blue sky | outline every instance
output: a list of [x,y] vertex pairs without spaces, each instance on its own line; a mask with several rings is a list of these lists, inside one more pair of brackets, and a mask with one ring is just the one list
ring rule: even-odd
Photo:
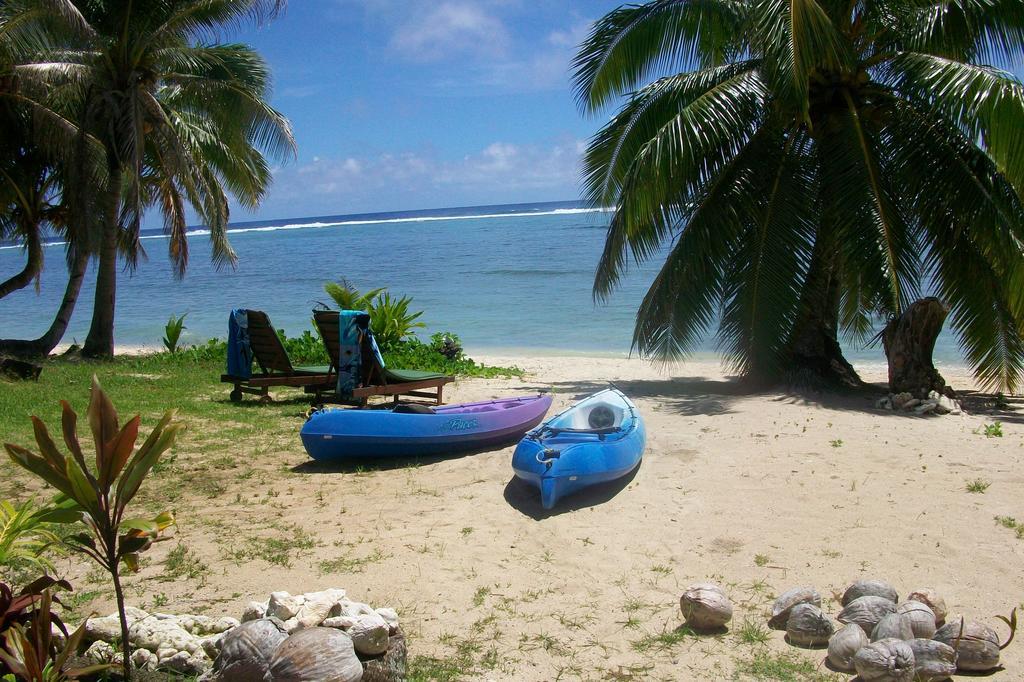
[[602,122],[579,114],[569,87],[571,57],[592,23],[621,2],[543,0],[292,0],[283,16],[264,26],[224,37],[254,45],[271,64],[275,81],[273,104],[291,119],[299,148],[298,158],[276,170],[274,188],[257,214],[235,210],[233,221],[454,206],[575,199],[579,194],[578,162],[582,146]]

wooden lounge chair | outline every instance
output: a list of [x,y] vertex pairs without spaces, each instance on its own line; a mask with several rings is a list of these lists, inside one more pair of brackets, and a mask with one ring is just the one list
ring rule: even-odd
[[[376,355],[370,345],[368,336],[364,336],[360,343],[361,374],[359,384],[353,391],[353,398],[361,405],[365,405],[371,396],[393,396],[396,404],[401,396],[408,396],[431,399],[437,405],[442,404],[443,385],[453,381],[454,377],[436,373],[394,369],[381,366]],[[339,312],[330,310],[315,310],[314,321],[331,359],[332,368],[336,371],[340,364],[338,355],[340,341]],[[307,387],[307,392],[315,392]]]
[[253,356],[261,371],[248,378],[238,377],[227,374],[222,375],[221,381],[235,385],[229,397],[234,402],[242,401],[243,393],[258,395],[262,401],[269,402],[269,388],[280,386],[303,388],[312,394],[333,390],[337,376],[332,366],[293,366],[282,343],[266,314],[260,311],[247,310],[249,340]]

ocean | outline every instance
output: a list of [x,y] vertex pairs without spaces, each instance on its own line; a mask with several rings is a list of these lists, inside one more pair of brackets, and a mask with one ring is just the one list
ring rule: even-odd
[[[590,292],[610,214],[581,206],[578,202],[539,203],[313,217],[232,224],[230,238],[239,258],[238,269],[216,268],[210,263],[207,236],[200,228],[190,232],[191,265],[183,281],[175,279],[165,253],[166,239],[159,231],[148,231],[142,238],[148,256],[133,273],[120,274],[116,314],[116,340],[119,345],[159,347],[168,316],[186,313],[184,344],[225,336],[229,310],[239,307],[265,310],[275,325],[294,336],[311,327],[311,311],[319,302],[330,302],[322,284],[344,278],[361,290],[386,286],[392,294],[412,296],[414,310],[424,310],[422,338],[438,330],[457,333],[470,353],[628,355],[636,309],[659,264],[633,267],[609,302],[596,304]],[[47,328],[63,294],[66,278],[61,244],[46,247],[46,266],[38,293],[32,286],[0,300],[0,338],[35,338]],[[83,341],[90,322],[94,274],[91,270],[64,342]],[[7,277],[23,267],[23,253],[18,247],[0,246],[0,276]],[[962,363],[955,339],[945,331],[936,346],[936,361],[945,364]],[[884,363],[882,348],[862,348],[846,342],[847,357],[858,363]],[[714,354],[716,346],[713,334],[704,341],[700,355]]]

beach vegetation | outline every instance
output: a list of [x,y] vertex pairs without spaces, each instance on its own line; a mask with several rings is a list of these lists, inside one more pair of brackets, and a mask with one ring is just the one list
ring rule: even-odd
[[980,494],[986,492],[991,485],[991,482],[980,478],[977,478],[968,482],[965,487],[967,492]]
[[[105,671],[113,666],[100,664],[69,670],[69,664],[77,654],[85,635],[86,627],[85,621],[73,632],[69,633],[58,615],[51,610],[56,598],[54,594],[57,589],[72,589],[67,582],[46,577],[36,581],[16,596],[8,586],[0,583],[0,667],[0,679],[11,682],[19,680],[26,682],[62,682]],[[59,630],[64,640],[60,643],[53,629]]]
[[1003,437],[1002,423],[998,421],[990,424],[985,424],[982,428],[982,433],[988,438],[999,437]]
[[898,317],[928,289],[950,308],[951,325],[967,361],[983,385],[1013,390],[1024,380],[1024,300],[1016,283],[1024,270],[1023,154],[1019,132],[1024,122],[1024,83],[997,65],[1016,64],[1024,44],[1018,8],[1012,4],[956,3],[942,6],[942,22],[910,0],[878,3],[691,2],[661,0],[617,8],[595,23],[574,59],[574,85],[581,110],[594,116],[621,105],[589,143],[584,161],[586,199],[594,206],[614,207],[592,289],[598,301],[610,297],[632,261],[663,261],[637,312],[632,346],[644,356],[669,361],[690,355],[714,328],[729,368],[752,381],[860,386],[860,379],[839,348],[839,334],[859,344],[871,342],[878,321]]
[[71,455],[67,457],[53,441],[45,424],[37,417],[31,417],[38,453],[7,442],[4,446],[12,461],[32,474],[61,494],[65,522],[80,525],[84,530],[65,536],[64,541],[68,548],[89,558],[108,573],[113,585],[121,625],[124,677],[131,678],[130,644],[120,572],[122,563],[131,571],[139,570],[140,554],[149,548],[174,521],[173,514],[163,512],[151,518],[126,518],[125,513],[153,466],[174,443],[183,425],[173,422],[174,412],[166,412],[142,445],[135,449],[141,418],[137,415],[121,427],[116,409],[94,375],[87,418],[95,445],[95,466],[89,466],[77,435],[77,415],[67,402],[62,401],[61,429],[64,443]]
[[1020,539],[1024,539],[1024,524],[1017,521],[1014,517],[1004,516],[996,516],[995,520],[997,524],[1003,527],[1014,531],[1017,538]]
[[746,617],[737,629],[735,634],[739,641],[745,644],[765,644],[771,640],[771,631],[761,623]]
[[733,679],[750,679],[765,682],[838,682],[847,677],[820,670],[818,666],[812,661],[794,654],[758,652],[751,659],[738,661],[737,670],[738,675]]
[[165,326],[165,334],[162,340],[165,348],[169,353],[173,353],[177,352],[180,339],[182,333],[186,328],[183,323],[187,313],[185,313],[180,316],[171,315]]
[[0,500],[0,572],[8,575],[27,570],[53,571],[53,565],[48,555],[60,551],[59,525],[47,521],[50,509],[36,504],[31,498],[17,505],[5,500]]
[[338,282],[329,282],[324,285],[325,290],[332,298],[341,310],[359,310],[370,314],[370,324],[376,340],[382,351],[387,351],[414,337],[416,329],[422,328],[426,325],[418,319],[423,315],[423,311],[411,311],[412,298],[408,296],[392,297],[386,288],[378,288],[364,293],[360,292],[346,280],[342,279]]

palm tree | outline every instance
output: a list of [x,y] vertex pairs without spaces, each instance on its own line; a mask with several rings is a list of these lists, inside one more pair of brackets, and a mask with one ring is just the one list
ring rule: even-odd
[[[23,243],[27,253],[26,267],[0,285],[0,296],[22,287],[41,275],[44,228],[65,240],[69,277],[64,296],[50,327],[41,337],[31,340],[0,340],[0,351],[32,356],[47,355],[59,343],[71,319],[89,259],[89,223],[94,194],[88,189],[104,180],[98,166],[95,140],[86,136],[61,107],[61,100],[39,75],[33,61],[41,61],[57,47],[52,32],[55,23],[76,27],[78,14],[69,0],[8,0],[0,6],[0,124],[5,134],[0,146],[0,205],[5,210],[0,217],[0,236]],[[66,210],[75,191],[64,192],[67,184],[81,188],[74,213]],[[77,166],[84,179],[67,183]]]
[[106,182],[99,196],[101,230],[94,242],[99,261],[92,322],[82,353],[90,357],[111,357],[114,349],[114,318],[119,250],[126,254],[129,268],[141,252],[139,236],[144,208],[155,203],[163,214],[171,239],[171,256],[180,275],[187,265],[188,254],[184,231],[185,205],[191,206],[210,229],[214,262],[234,265],[235,255],[227,241],[228,201],[225,188],[245,207],[259,204],[272,177],[262,150],[279,157],[295,149],[288,122],[266,103],[271,80],[265,63],[249,46],[203,42],[225,27],[248,18],[261,19],[274,15],[283,5],[283,0],[149,0],[135,3],[116,0],[33,0],[37,7],[61,6],[45,16],[63,38],[63,48],[34,64],[34,75],[61,89],[61,97],[74,104],[83,135],[93,135],[104,148]]
[[623,106],[591,140],[585,156],[585,191],[592,204],[615,207],[593,287],[598,300],[611,294],[630,260],[665,259],[638,311],[633,346],[643,354],[667,360],[687,355],[717,321],[719,343],[730,366],[751,379],[774,380],[795,372],[845,384],[860,381],[839,348],[839,332],[864,340],[876,315],[898,316],[929,284],[951,307],[952,328],[981,381],[1013,389],[1024,376],[1022,257],[1024,166],[1024,87],[1012,74],[985,64],[1019,62],[1024,44],[1024,5],[1015,0],[658,0],[617,9],[598,21],[576,56],[574,80],[581,109],[594,114],[625,95]]

